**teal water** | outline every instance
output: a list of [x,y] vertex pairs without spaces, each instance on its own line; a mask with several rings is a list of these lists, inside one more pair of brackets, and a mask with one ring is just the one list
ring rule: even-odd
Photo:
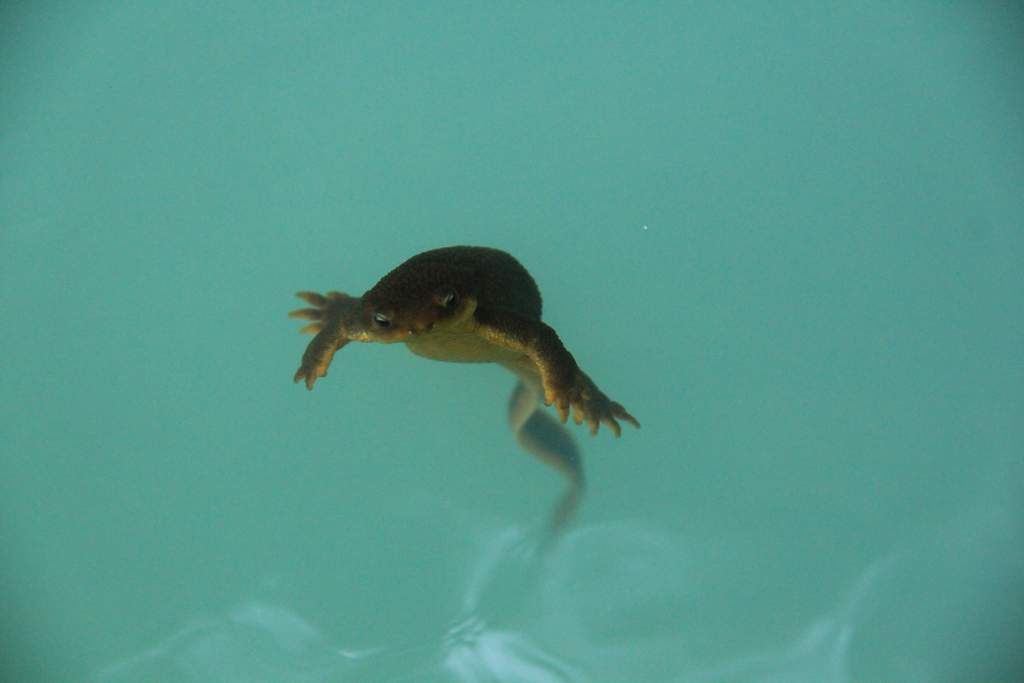
[[[316,3],[127,4],[8,2],[0,10],[0,294],[4,362],[0,390],[0,658],[4,681],[167,682],[499,681],[504,682],[1016,682],[1024,679],[1024,210],[1024,13],[1011,3]],[[290,382],[306,342],[287,315],[298,289],[363,291],[409,255],[451,243],[493,245],[517,255],[541,285],[547,319],[596,381],[644,423],[618,439],[577,428],[590,487],[574,525],[545,553],[537,541],[563,486],[557,475],[517,449],[504,417],[513,378],[498,367],[431,363],[396,347],[351,345],[312,393]]]

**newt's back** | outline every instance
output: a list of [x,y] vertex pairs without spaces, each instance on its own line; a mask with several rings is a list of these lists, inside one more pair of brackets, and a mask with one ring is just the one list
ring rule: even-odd
[[415,290],[417,282],[436,282],[443,279],[462,289],[464,294],[474,296],[481,308],[506,310],[533,320],[541,320],[542,302],[539,290],[531,275],[514,257],[503,251],[487,247],[453,246],[426,251],[407,260],[382,278],[365,296],[391,298],[390,294]]

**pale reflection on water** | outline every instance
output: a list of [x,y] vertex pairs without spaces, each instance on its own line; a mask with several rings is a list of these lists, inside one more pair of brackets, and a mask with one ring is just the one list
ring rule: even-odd
[[843,682],[851,680],[847,659],[852,639],[881,578],[893,570],[894,560],[876,561],[837,601],[835,610],[811,622],[800,636],[763,651],[735,652],[720,661],[709,661],[689,643],[708,591],[728,589],[699,578],[709,568],[701,566],[700,548],[689,548],[672,533],[637,524],[619,523],[583,527],[570,532],[547,553],[537,552],[537,534],[518,528],[505,528],[482,535],[451,623],[438,625],[436,641],[404,645],[391,643],[355,648],[339,643],[288,607],[255,598],[225,614],[194,620],[161,642],[97,673],[94,683],[126,683],[130,681],[208,681],[235,682],[430,681],[566,683],[593,681],[643,681],[706,682],[716,681]]

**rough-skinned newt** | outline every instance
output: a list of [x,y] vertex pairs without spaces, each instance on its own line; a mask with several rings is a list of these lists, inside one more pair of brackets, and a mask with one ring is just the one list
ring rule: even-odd
[[455,246],[422,252],[396,267],[359,298],[337,292],[296,294],[312,307],[291,312],[290,316],[313,321],[301,331],[315,333],[293,378],[312,389],[317,379],[325,376],[336,351],[350,342],[404,343],[413,353],[436,360],[468,363],[497,362],[520,378],[509,403],[509,421],[518,441],[526,450],[565,473],[573,486],[557,517],[569,517],[583,484],[582,464],[572,436],[549,414],[540,410],[540,403],[554,406],[563,425],[571,413],[577,425],[586,422],[594,435],[604,423],[617,437],[621,433],[619,419],[639,427],[638,421],[620,404],[608,398],[580,368],[553,328],[541,321],[542,301],[538,286],[525,268],[512,255],[487,247]]

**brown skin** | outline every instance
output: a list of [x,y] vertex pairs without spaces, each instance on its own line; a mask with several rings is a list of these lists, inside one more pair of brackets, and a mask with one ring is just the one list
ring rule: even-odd
[[[318,378],[324,377],[336,351],[351,341],[405,344],[412,352],[432,359],[455,362],[498,362],[520,379],[509,401],[508,420],[520,446],[564,474],[571,484],[552,514],[552,539],[574,515],[584,488],[582,463],[575,441],[563,425],[572,411],[576,424],[586,421],[593,435],[603,422],[618,437],[621,431],[618,419],[641,426],[620,404],[609,399],[578,366],[553,329],[541,321],[541,296],[530,274],[510,254],[490,248],[461,246],[433,250],[414,256],[386,275],[359,299],[335,291],[322,295],[308,291],[297,294],[313,307],[292,312],[290,316],[314,321],[301,331],[315,333],[293,378],[311,389]],[[561,423],[539,406],[555,404]]]
[[580,368],[553,329],[541,321],[541,296],[530,274],[510,255],[497,249],[459,246],[431,250],[412,257],[386,275],[359,299],[332,291],[325,296],[305,291],[297,295],[313,307],[292,312],[290,316],[315,321],[302,330],[316,333],[303,356],[294,381],[303,380],[310,390],[318,378],[325,376],[335,352],[351,341],[406,344],[413,352],[433,359],[457,362],[498,362],[515,373],[527,384],[539,382],[544,405],[554,405],[563,424],[571,412],[577,425],[586,421],[594,434],[603,422],[618,437],[621,432],[618,420],[641,426],[620,404],[609,399]]

